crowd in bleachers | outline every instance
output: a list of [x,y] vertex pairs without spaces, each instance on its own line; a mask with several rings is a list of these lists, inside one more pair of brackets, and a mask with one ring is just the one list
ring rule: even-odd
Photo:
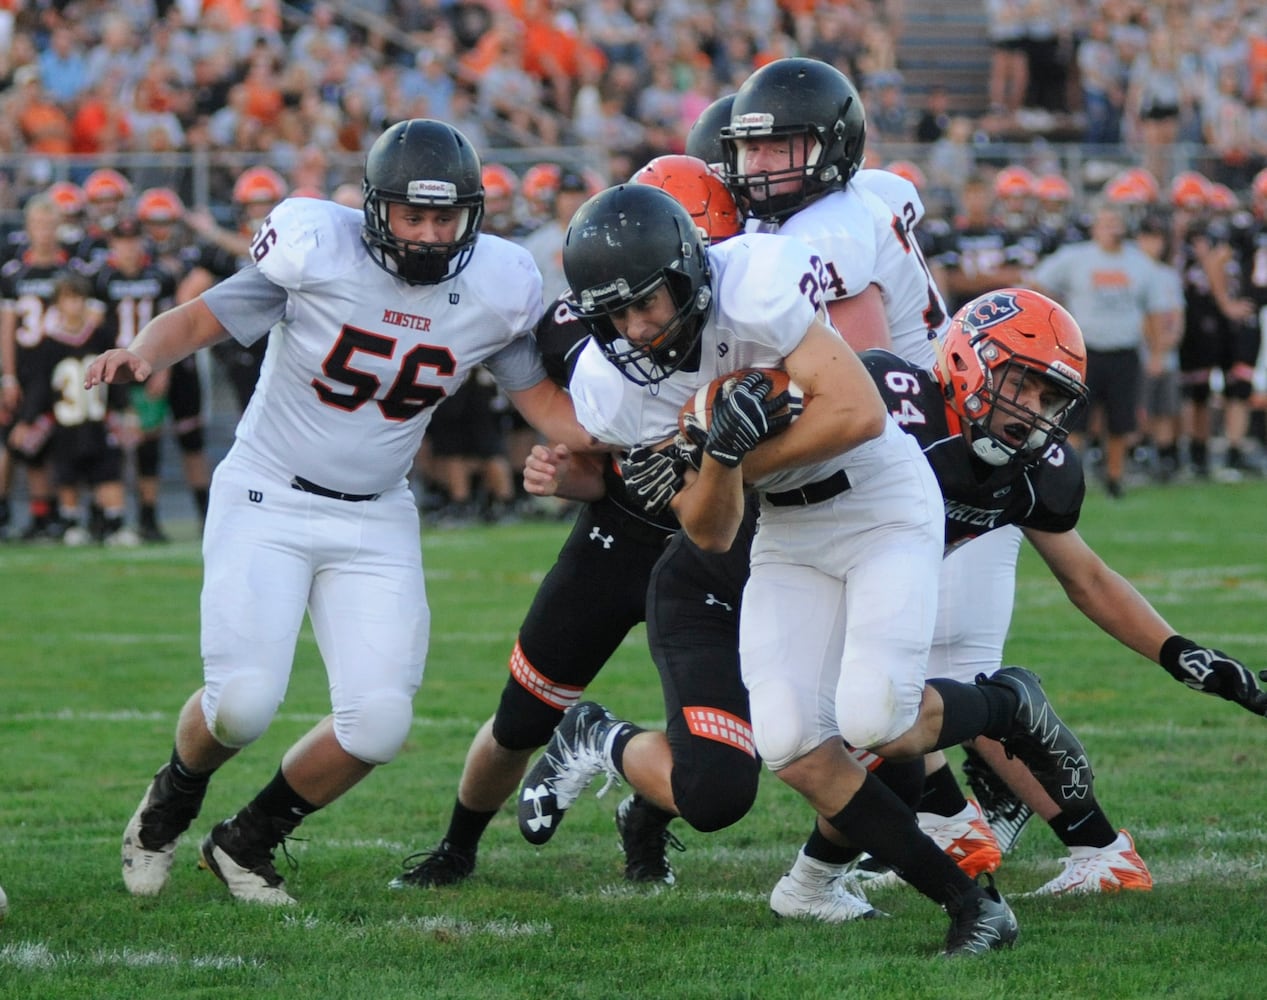
[[[547,299],[558,291],[558,252],[569,211],[587,195],[665,152],[679,152],[699,113],[769,60],[800,53],[832,62],[860,83],[869,119],[869,165],[884,166],[886,149],[916,152],[897,168],[917,182],[929,210],[922,228],[928,255],[950,297],[963,302],[979,287],[1019,282],[1056,246],[1085,236],[1086,199],[1100,192],[1155,228],[1165,214],[1167,266],[1193,269],[1197,244],[1234,250],[1238,281],[1262,225],[1263,193],[1250,184],[1267,161],[1267,14],[1254,2],[1197,5],[1117,0],[1056,5],[1052,0],[983,0],[993,58],[980,116],[952,114],[945,88],[906,93],[900,57],[904,15],[901,0],[671,0],[421,0],[282,5],[278,0],[135,0],[125,2],[0,2],[0,205],[16,220],[3,245],[0,296],[8,343],[37,338],[49,318],[53,285],[64,269],[86,276],[104,330],[125,337],[143,274],[154,286],[143,308],[153,311],[187,299],[236,268],[247,252],[251,223],[286,194],[326,197],[358,206],[362,153],[387,122],[437,116],[460,127],[486,159],[487,230],[526,242],[547,281]],[[114,400],[101,422],[137,488],[138,531],[121,531],[119,497],[108,490],[75,516],[76,495],[31,459],[44,445],[21,408],[23,372],[2,355],[4,427],[27,424],[9,449],[32,505],[25,520],[0,499],[0,528],[33,537],[64,537],[68,524],[120,543],[165,537],[156,517],[157,435],[172,425],[199,509],[207,484],[195,371],[170,389]],[[442,420],[430,436],[444,454],[419,458],[424,492],[453,519],[505,516],[520,507],[506,475],[524,449],[523,434],[495,394],[471,391],[495,415],[471,454],[446,439]],[[1056,147],[1039,142],[1023,149],[1028,172],[1010,171],[990,128],[1030,106],[1075,114],[1089,148],[1108,151],[1075,173]],[[244,406],[261,352],[222,351],[216,370],[231,380]],[[1201,207],[1181,206],[1167,186],[1189,165],[1203,170]],[[1150,468],[1159,475],[1209,471],[1209,458],[1155,457]],[[1121,195],[1125,167],[1137,164],[1156,190]],[[172,154],[232,154],[203,176]],[[1249,470],[1258,449],[1248,440],[1222,474]],[[1213,309],[1240,314],[1248,289],[1233,287]],[[132,240],[144,252],[135,274],[117,272]],[[1259,438],[1264,386],[1253,393]],[[39,231],[53,218],[54,244]]]

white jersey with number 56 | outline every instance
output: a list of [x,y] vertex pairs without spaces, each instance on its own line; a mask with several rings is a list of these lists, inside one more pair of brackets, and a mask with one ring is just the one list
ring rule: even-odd
[[496,236],[480,235],[469,265],[454,278],[434,285],[409,285],[384,271],[369,255],[361,240],[362,212],[317,199],[288,199],[276,207],[257,233],[252,248],[255,263],[204,294],[203,300],[238,342],[249,345],[272,329],[258,386],[237,429],[233,457],[290,477],[296,475],[330,489],[352,494],[378,493],[401,483],[409,471],[434,407],[457,389],[473,366],[486,363],[502,387],[511,391],[531,387],[546,376],[530,334],[543,310],[540,275],[526,251]]

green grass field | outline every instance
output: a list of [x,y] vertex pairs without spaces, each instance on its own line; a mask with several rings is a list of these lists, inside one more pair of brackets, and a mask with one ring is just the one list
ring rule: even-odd
[[[550,845],[534,849],[521,840],[510,808],[489,827],[474,880],[455,889],[393,893],[385,887],[408,852],[433,846],[444,830],[468,740],[495,704],[518,623],[567,526],[535,524],[423,533],[435,633],[411,739],[399,759],[302,827],[287,885],[301,904],[287,911],[243,907],[195,863],[194,838],[245,803],[273,773],[283,749],[329,709],[323,673],[310,634],[302,639],[289,696],[268,735],[219,773],[163,896],[148,901],[129,897],[119,875],[119,837],[151,774],[168,756],[177,708],[199,682],[197,612],[201,560],[193,542],[127,552],[0,547],[0,878],[12,907],[0,930],[0,997],[7,998],[503,998],[726,998],[1261,997],[1267,989],[1265,722],[1225,702],[1191,692],[1081,620],[1033,552],[1025,552],[1008,661],[1038,669],[1064,718],[1079,730],[1096,764],[1099,796],[1116,824],[1130,829],[1158,884],[1150,894],[1044,900],[1019,898],[1055,874],[1064,849],[1047,828],[1033,825],[997,876],[1022,925],[1015,950],[951,964],[935,958],[948,923],[934,906],[905,887],[872,895],[892,919],[835,927],[775,921],[765,902],[810,826],[809,811],[767,774],[754,812],[734,828],[708,836],[674,826],[689,850],[674,857],[679,883],[671,892],[633,891],[623,884],[612,815],[622,793],[582,799]],[[1084,536],[1155,603],[1178,630],[1267,667],[1267,483],[1140,490],[1112,505],[1093,490],[1082,525]],[[654,726],[660,714],[658,684],[638,632],[591,689],[617,712]]]

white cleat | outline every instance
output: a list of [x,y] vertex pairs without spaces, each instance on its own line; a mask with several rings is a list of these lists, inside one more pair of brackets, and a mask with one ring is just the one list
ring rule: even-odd
[[841,923],[858,919],[871,919],[885,915],[872,907],[862,895],[856,880],[850,878],[848,866],[827,864],[807,857],[802,850],[798,854],[794,867],[781,878],[772,891],[770,899],[771,910],[778,916],[807,918],[829,923]]
[[151,782],[124,831],[121,852],[123,881],[130,894],[141,896],[155,896],[166,886],[174,861],[174,852],[181,835],[197,815],[201,799],[170,799],[156,805],[156,787],[164,780],[168,769],[166,764]]
[[1121,891],[1150,891],[1153,886],[1152,877],[1146,865],[1136,850],[1130,834],[1123,829],[1111,844],[1103,848],[1085,847],[1070,847],[1070,856],[1062,860],[1063,872],[1026,896],[1049,896],[1110,893]]
[[234,898],[244,902],[270,906],[294,905],[297,901],[286,892],[284,882],[274,866],[272,848],[245,842],[230,820],[217,824],[201,843],[201,867],[207,868],[225,884]]

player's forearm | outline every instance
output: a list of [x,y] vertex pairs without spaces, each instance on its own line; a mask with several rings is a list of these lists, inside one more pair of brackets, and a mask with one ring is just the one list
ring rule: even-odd
[[738,532],[744,514],[743,477],[742,465],[733,469],[725,467],[705,456],[700,473],[679,492],[672,503],[672,508],[688,537],[702,550],[712,552],[724,552],[729,550]]
[[209,309],[198,299],[162,313],[146,324],[129,347],[130,352],[148,363],[154,371],[161,371],[201,349],[225,339],[228,335]]
[[1118,641],[1152,661],[1157,663],[1162,644],[1176,632],[1132,584],[1116,572],[1106,567],[1087,583],[1061,580],[1070,599],[1086,617]]

